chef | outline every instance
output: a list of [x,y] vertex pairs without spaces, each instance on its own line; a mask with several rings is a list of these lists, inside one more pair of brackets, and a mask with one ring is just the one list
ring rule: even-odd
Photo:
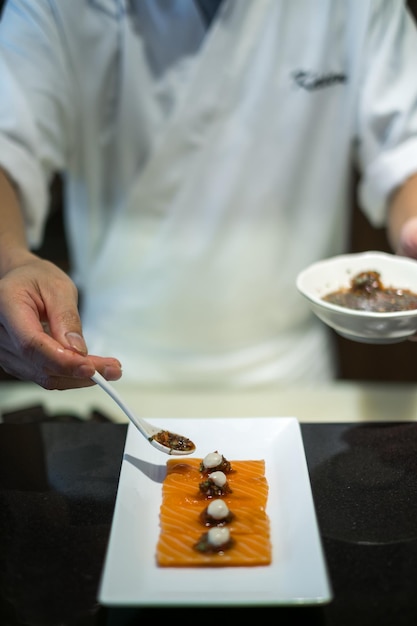
[[[96,369],[112,381],[122,377],[149,386],[188,386],[221,389],[271,387],[285,383],[326,381],[336,373],[328,329],[312,315],[295,288],[296,274],[311,262],[346,251],[353,167],[360,169],[359,202],[373,226],[386,225],[394,251],[417,256],[417,31],[402,1],[368,0],[347,3],[330,0],[224,0],[219,6],[194,0],[8,0],[0,24],[0,365],[15,377],[58,389],[86,386]],[[71,265],[71,277],[33,253],[43,240],[50,182],[57,171],[63,175],[65,222]]]

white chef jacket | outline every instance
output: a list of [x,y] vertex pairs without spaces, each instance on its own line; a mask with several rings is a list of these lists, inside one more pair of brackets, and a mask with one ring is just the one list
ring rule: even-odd
[[81,290],[83,328],[91,353],[119,357],[126,378],[150,385],[194,385],[222,388],[261,386],[325,380],[335,372],[325,324],[315,319],[294,286],[297,273],[311,262],[346,250],[351,164],[356,161],[363,174],[359,190],[362,207],[374,225],[384,224],[387,199],[392,190],[417,169],[417,39],[414,25],[401,0],[225,0],[208,31],[193,0],[35,0],[8,0],[0,26],[0,163],[15,181],[21,195],[30,243],[36,247],[41,241],[48,206],[46,189],[54,171],[65,175],[65,221],[74,277]]

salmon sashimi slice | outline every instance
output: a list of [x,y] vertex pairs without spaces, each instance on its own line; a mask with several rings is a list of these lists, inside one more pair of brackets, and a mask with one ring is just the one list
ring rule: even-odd
[[[174,501],[167,501],[165,506],[161,508],[160,519],[160,531],[175,534],[181,534],[195,531],[201,534],[208,528],[200,519],[201,506],[186,508],[182,507],[177,509]],[[248,508],[239,507],[238,511],[234,504],[229,502],[229,508],[233,513],[233,519],[226,524],[233,535],[238,534],[263,533],[269,533],[269,519],[267,514],[264,509],[255,510]]]
[[[197,502],[207,499],[199,492],[199,484],[208,478],[199,471],[201,460],[197,459],[190,459],[181,462],[171,459],[167,463],[167,473],[163,486],[163,496],[168,497],[172,496],[179,497],[179,492],[183,493],[184,503]],[[266,506],[268,494],[268,485],[264,474],[265,470],[265,461],[233,461],[233,471],[227,474],[227,481],[235,497],[245,500],[256,501]]]
[[192,458],[183,460],[170,459],[167,463],[167,471],[162,488],[162,501],[160,509],[160,533],[156,553],[157,564],[162,567],[243,566],[269,565],[272,560],[272,548],[270,538],[270,521],[266,511],[268,492],[268,485],[265,475],[265,462],[261,460],[239,460],[232,462],[232,468],[226,477],[232,492],[220,497],[225,502],[233,516],[229,523],[223,525],[228,527],[232,541],[232,545],[223,550],[208,552],[198,550],[194,547],[202,535],[208,531],[201,514],[213,499],[201,492],[199,488],[200,483],[207,479],[207,473],[200,471],[202,459]]
[[266,535],[252,533],[240,535],[234,546],[223,552],[212,554],[207,554],[196,551],[193,546],[199,538],[199,533],[192,535],[185,536],[181,533],[170,534],[162,533],[158,543],[158,564],[163,567],[196,567],[207,566],[211,567],[240,566],[262,566],[271,564],[271,547],[269,539]]

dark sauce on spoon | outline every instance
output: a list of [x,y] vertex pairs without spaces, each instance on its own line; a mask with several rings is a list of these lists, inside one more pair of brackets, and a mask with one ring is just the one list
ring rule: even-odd
[[160,444],[171,449],[172,450],[184,452],[193,452],[196,448],[195,444],[189,439],[181,435],[176,434],[166,430],[160,431],[150,438],[150,441],[154,440]]
[[349,288],[343,288],[325,295],[322,299],[330,303],[347,308],[366,311],[382,313],[404,311],[417,309],[417,294],[408,289],[399,288],[390,286],[385,286],[381,281],[380,273],[376,271],[365,271],[353,276]]

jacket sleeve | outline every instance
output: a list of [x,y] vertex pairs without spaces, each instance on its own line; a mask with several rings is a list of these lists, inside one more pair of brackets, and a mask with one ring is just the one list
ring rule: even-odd
[[70,103],[74,106],[74,99],[70,99],[69,70],[65,61],[63,42],[59,32],[59,25],[54,18],[53,3],[43,0],[9,0],[5,6],[0,23],[0,166],[6,171],[17,187],[20,197],[26,225],[28,240],[31,247],[37,247],[41,242],[49,203],[48,190],[52,175],[64,168],[69,150],[68,140],[71,110]]
[[359,87],[357,123],[358,149],[357,155],[362,176],[358,190],[360,204],[373,225],[382,226],[385,221],[390,194],[410,176],[417,172],[417,30],[412,17],[407,10],[402,0],[372,0],[365,46],[362,60],[363,70]]

